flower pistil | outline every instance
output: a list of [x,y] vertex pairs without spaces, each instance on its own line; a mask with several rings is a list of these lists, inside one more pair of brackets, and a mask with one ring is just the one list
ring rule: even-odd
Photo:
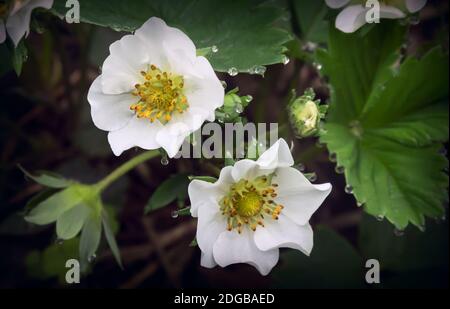
[[149,70],[140,72],[146,81],[135,85],[135,89],[132,94],[139,97],[139,101],[129,107],[136,113],[138,118],[146,118],[153,122],[158,119],[161,123],[165,124],[171,120],[174,113],[183,113],[189,107],[187,99],[183,92],[184,84],[184,80],[182,76],[172,74],[172,73],[163,71],[154,65],[150,65]]

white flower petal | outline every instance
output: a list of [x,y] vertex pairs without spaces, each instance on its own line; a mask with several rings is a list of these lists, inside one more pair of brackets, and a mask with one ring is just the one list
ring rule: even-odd
[[224,267],[232,264],[241,263],[246,263],[251,265],[258,269],[259,272],[264,276],[268,274],[278,261],[279,257],[279,250],[275,249],[267,251],[262,251],[258,249],[253,239],[252,233],[248,229],[244,229],[240,235],[237,231],[225,231],[220,234],[213,247],[213,253],[214,259],[219,266]]
[[256,245],[259,249],[265,251],[277,248],[290,248],[298,250],[309,256],[313,247],[313,230],[309,224],[303,225],[299,225],[295,223],[282,213],[277,220],[265,220],[265,227],[258,227],[254,233],[254,237]]
[[190,210],[193,217],[198,217],[198,210],[201,205],[206,204],[217,204],[220,200],[226,193],[234,181],[231,175],[232,166],[227,166],[222,169],[220,173],[219,179],[214,183],[210,183],[205,181],[194,180],[189,184],[188,189],[188,193],[190,200],[191,204],[191,208]]
[[309,182],[301,172],[293,168],[279,168],[276,172],[273,182],[278,183],[278,195],[275,199],[275,202],[284,206],[282,213],[288,217],[297,224],[304,225],[308,223],[312,215],[320,206],[329,194],[331,191],[331,184],[327,183],[318,185],[314,185]]
[[259,166],[255,161],[248,159],[237,161],[234,165],[231,172],[233,179],[237,182],[242,179],[246,179],[251,180],[255,178],[259,170]]
[[193,61],[196,56],[196,47],[190,38],[180,30],[176,28],[170,27],[161,19],[156,17],[152,17],[142,26],[136,30],[135,35],[144,40],[150,49],[162,49],[166,47],[173,51],[180,50]]
[[401,11],[401,10],[397,8],[392,6],[380,5],[380,18],[393,19],[405,18],[405,13]]
[[121,94],[131,92],[134,88],[137,83],[142,83],[143,79],[139,71],[135,71],[131,69],[124,59],[118,57],[113,55],[109,55],[104,62],[102,68],[102,73],[101,78],[102,89],[103,93],[112,95],[117,94]]
[[162,125],[158,120],[151,124],[148,119],[133,117],[126,126],[119,130],[113,131],[108,134],[108,140],[113,151],[116,156],[120,156],[124,151],[134,147],[138,147],[149,150],[161,148],[155,139],[158,131],[161,130]]
[[288,145],[284,139],[280,139],[262,154],[256,162],[261,168],[266,169],[272,169],[280,167],[286,167],[294,165],[294,161]]
[[4,24],[2,20],[0,20],[0,43],[3,43],[6,39],[6,30]]
[[328,7],[335,9],[340,8],[346,5],[351,1],[349,0],[325,0],[326,3]]
[[220,213],[220,209],[218,203],[203,204],[199,209],[198,224],[197,228],[196,239],[199,247],[202,251],[201,265],[205,267],[210,268],[217,266],[213,256],[213,247],[220,234],[226,230],[226,220],[224,216]]
[[347,7],[342,11],[338,15],[335,22],[336,28],[343,32],[348,33],[353,33],[366,23],[366,9],[361,5],[352,5]]
[[32,11],[36,8],[41,7],[46,9],[50,9],[53,4],[53,0],[34,0],[29,2],[17,9],[12,11],[6,22],[6,28],[9,35],[16,47],[18,45],[21,39],[29,34],[29,27],[31,16]]
[[411,13],[415,13],[419,11],[426,5],[427,1],[428,0],[406,0],[406,6],[409,12]]
[[114,131],[122,128],[134,117],[134,113],[130,110],[130,106],[137,101],[135,97],[128,93],[117,95],[107,95],[102,92],[101,79],[101,75],[95,79],[90,88],[88,94],[88,101],[91,106],[91,115],[94,123],[99,129],[107,131]]

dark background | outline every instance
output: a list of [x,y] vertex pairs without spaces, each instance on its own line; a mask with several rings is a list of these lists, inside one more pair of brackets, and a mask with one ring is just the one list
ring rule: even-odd
[[[364,215],[352,196],[344,192],[345,182],[343,175],[337,174],[325,148],[320,146],[314,138],[297,140],[288,127],[281,124],[287,122],[286,106],[291,88],[295,88],[300,95],[307,87],[313,87],[321,100],[328,100],[327,85],[312,64],[298,59],[291,59],[290,64],[269,66],[265,77],[243,74],[233,77],[219,73],[219,78],[227,82],[229,90],[238,86],[242,95],[252,94],[254,101],[244,113],[249,120],[255,122],[279,122],[281,136],[295,143],[295,159],[318,176],[317,183],[331,182],[334,190],[312,219],[315,235],[315,248],[310,259],[290,250],[283,251],[280,263],[269,276],[263,277],[249,265],[238,265],[210,270],[199,266],[200,249],[188,246],[195,235],[196,221],[188,217],[171,218],[171,212],[177,207],[176,203],[145,216],[142,211],[153,191],[171,175],[179,173],[209,175],[209,169],[203,160],[171,160],[169,166],[164,166],[156,159],[140,166],[118,182],[105,193],[104,201],[117,217],[118,225],[117,238],[125,266],[121,271],[105,245],[100,251],[90,271],[82,280],[80,287],[285,287],[383,288],[396,287],[448,287],[448,220],[429,221],[423,234],[412,226],[401,235],[389,224]],[[25,178],[16,165],[20,164],[29,170],[50,170],[87,183],[98,181],[114,168],[138,153],[132,149],[118,158],[113,156],[106,139],[106,133],[95,128],[90,117],[86,94],[107,54],[109,44],[124,35],[110,30],[85,24],[68,25],[49,15],[37,17],[48,29],[42,34],[31,33],[27,41],[29,56],[19,79],[13,71],[2,72],[0,79],[0,287],[64,287],[65,260],[77,253],[77,241],[56,243],[54,226],[38,227],[27,224],[21,215],[28,200],[43,188]],[[448,1],[431,1],[422,12],[421,22],[411,27],[405,53],[418,56],[426,46],[438,42],[448,51]],[[372,286],[364,284],[365,261],[369,258],[379,258],[382,269],[382,285]]]

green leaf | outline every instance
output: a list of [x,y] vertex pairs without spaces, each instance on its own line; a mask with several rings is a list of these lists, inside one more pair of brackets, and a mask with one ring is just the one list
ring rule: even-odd
[[51,196],[47,199],[31,210],[29,214],[25,218],[28,222],[40,225],[43,225],[51,223],[57,220],[59,216],[81,202],[83,199],[86,190],[84,186],[78,185],[74,185],[70,187]]
[[360,224],[359,231],[359,243],[363,256],[367,259],[378,259],[381,269],[381,287],[386,288],[404,288],[409,287],[414,288],[443,287],[448,286],[448,269],[449,251],[448,244],[449,240],[448,227],[448,220],[436,222],[429,220],[425,232],[420,232],[416,228],[408,227],[403,233],[395,232],[391,224],[386,221],[379,222],[373,217],[365,215]]
[[89,207],[83,204],[80,204],[68,210],[58,217],[56,225],[56,232],[59,239],[65,240],[73,238],[78,235],[82,228],[85,221],[89,215],[90,211]]
[[12,59],[12,64],[17,76],[20,76],[22,71],[23,65],[23,63],[27,60],[28,56],[28,51],[24,43],[23,39],[18,45],[14,51]]
[[91,213],[88,217],[85,222],[81,234],[79,251],[80,249],[80,257],[83,270],[86,269],[86,265],[91,262],[95,258],[98,247],[100,242],[102,229],[102,223],[101,216],[97,213]]
[[363,261],[359,255],[348,241],[344,239],[333,231],[327,228],[319,227],[314,234],[314,247],[309,257],[297,251],[291,250],[287,251],[282,254],[280,264],[273,270],[272,275],[275,281],[275,287],[280,288],[359,288],[364,287]]
[[328,22],[325,18],[328,12],[328,8],[325,1],[313,1],[296,0],[292,1],[295,18],[297,22],[300,29],[300,35],[303,41],[310,41],[319,43],[327,41],[328,26]]
[[420,269],[441,268],[448,268],[449,253],[448,244],[449,239],[448,228],[448,220],[444,222],[435,222],[429,221],[425,232],[421,232],[414,228],[409,227],[400,234],[396,234],[391,224],[385,221],[380,222],[371,216],[365,215],[360,224],[359,245],[364,256],[368,258],[378,259],[382,270],[397,272],[406,272]]
[[321,141],[327,143],[330,152],[336,154],[337,164],[345,168],[345,175],[349,188],[368,213],[380,217],[385,217],[399,229],[404,229],[410,222],[419,227],[424,224],[424,216],[441,217],[443,213],[443,204],[447,197],[448,176],[442,172],[448,164],[447,160],[437,152],[441,146],[437,142],[448,140],[448,57],[438,50],[433,50],[419,60],[409,59],[398,65],[398,52],[402,43],[404,29],[391,22],[385,22],[371,28],[367,34],[363,35],[359,32],[350,35],[331,28],[330,33],[328,51],[319,51],[317,55],[318,60],[323,66],[323,73],[330,78],[332,92],[328,118]]
[[61,284],[67,284],[65,277],[68,269],[65,266],[68,259],[77,259],[78,256],[79,238],[74,238],[60,243],[55,243],[42,251],[32,251],[25,259],[25,264],[28,272],[31,277],[36,279],[45,280],[57,277]]
[[18,166],[25,175],[37,183],[50,188],[60,189],[65,188],[71,185],[73,182],[67,179],[66,179],[59,175],[49,172],[45,171],[41,172],[39,176],[35,176],[30,173],[23,168],[21,165]]
[[187,188],[189,184],[189,180],[187,176],[183,174],[172,176],[163,182],[155,191],[151,197],[145,209],[145,213],[156,210],[163,207],[168,205],[176,200],[185,200],[187,193]]
[[[257,5],[257,1],[183,0],[172,1],[162,0],[139,0],[126,2],[121,0],[80,0],[82,9],[81,20],[87,23],[109,27],[117,31],[133,31],[139,27],[152,16],[159,17],[166,21],[168,25],[179,28],[191,38],[199,49],[217,46],[218,52],[207,55],[215,70],[225,72],[234,67],[241,72],[249,72],[260,66],[284,62],[285,47],[282,45],[291,39],[287,31],[274,27],[274,23],[284,15],[284,10],[267,5]],[[65,0],[57,0],[54,4],[53,11],[60,16],[64,16],[67,10],[65,6]]]
[[120,254],[120,251],[117,244],[109,217],[106,211],[102,211],[102,219],[105,236],[109,246],[117,262],[123,270],[123,266]]
[[218,180],[217,179],[216,177],[206,176],[190,176],[188,177],[190,181],[195,180],[206,181],[204,182],[214,183]]

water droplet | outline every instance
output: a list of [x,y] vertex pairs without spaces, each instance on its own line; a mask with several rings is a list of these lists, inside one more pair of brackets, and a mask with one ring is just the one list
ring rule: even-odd
[[349,194],[353,194],[353,187],[351,185],[347,184],[345,188],[345,193]]
[[324,148],[325,146],[325,144],[321,143],[319,139],[316,143],[316,147],[320,148]]
[[335,168],[335,172],[338,174],[342,174],[346,171],[345,170],[343,166],[336,166]]
[[228,74],[231,76],[236,76],[238,74],[238,70],[234,67],[233,67],[228,70]]
[[256,74],[260,75],[264,77],[266,71],[266,67],[262,66],[258,66],[254,68],[254,74]]
[[94,262],[97,257],[95,253],[88,258],[88,262],[90,263]]
[[[365,203],[363,202],[357,202],[357,206],[360,207],[364,206]],[[382,217],[382,219],[383,219],[383,218]]]
[[317,179],[317,175],[314,171],[314,173],[311,173],[308,178],[309,181],[311,182],[315,182]]
[[319,71],[322,69],[322,65],[318,63],[313,63],[314,68]]
[[378,215],[377,217],[376,215],[376,220],[381,222],[382,221],[384,220],[384,216],[382,215]]
[[394,235],[400,237],[404,235],[404,230],[399,229],[395,228],[394,231]]
[[179,215],[178,211],[174,210],[173,212],[172,210],[171,217],[175,219],[176,217],[177,219]]
[[307,42],[303,45],[302,50],[308,52],[313,52],[317,49],[318,45],[316,43],[312,42]]
[[245,100],[246,103],[249,103],[253,101],[253,97],[251,95],[247,95],[244,100]]
[[56,239],[55,243],[58,245],[62,245],[64,242],[64,240],[59,238],[57,239]]
[[410,17],[409,20],[409,24],[412,25],[418,25],[420,23],[420,19],[418,15],[414,15]]
[[305,165],[301,163],[300,162],[297,166],[297,168],[300,172],[304,172],[306,169]]
[[163,166],[167,166],[169,163],[169,158],[168,160],[167,156],[163,156],[161,159],[161,163]]
[[293,140],[291,140],[290,145],[290,152],[292,152],[294,150],[295,144]]
[[283,57],[283,64],[285,65],[289,64],[290,60],[290,58],[285,55]]
[[239,114],[243,112],[243,106],[239,104],[237,104],[235,110],[235,112]]
[[213,53],[217,53],[219,50],[219,48],[215,45],[214,44],[211,48],[211,50]]
[[221,83],[224,89],[226,89],[228,86],[226,82],[227,81],[221,81]]
[[335,153],[330,153],[329,158],[330,161],[334,163],[337,161],[337,157]]

